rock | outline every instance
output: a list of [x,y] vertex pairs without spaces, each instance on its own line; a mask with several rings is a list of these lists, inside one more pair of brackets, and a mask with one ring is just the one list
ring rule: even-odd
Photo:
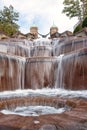
[[46,87],[50,87],[50,88],[54,86],[54,80],[55,76],[54,78],[55,72],[55,64],[57,64],[56,60],[57,62],[57,60],[54,56],[53,58],[51,57],[36,57],[32,58],[28,58],[26,59],[25,72],[25,88],[38,89],[36,88],[40,89],[44,87],[42,86]]
[[[0,48],[1,46],[0,53],[0,91],[10,90],[23,89],[39,89],[48,87],[51,88],[62,88],[74,90],[86,90],[87,88],[87,61],[87,47],[86,49],[87,43],[86,44],[87,38],[77,38],[74,37],[63,40],[64,41],[58,44],[60,45],[54,47],[52,46],[51,47],[51,42],[45,41],[43,44],[43,41],[39,40],[40,43],[41,41],[41,47],[38,43],[37,39],[35,44],[34,41],[31,46],[31,43],[27,41],[27,43],[23,41],[23,39],[15,41],[11,41],[7,40],[6,43],[0,41]],[[53,57],[51,53],[52,49],[53,51],[56,50],[59,54],[65,53],[65,54],[62,59],[58,57]],[[57,45],[58,39],[54,41]],[[57,56],[56,52],[53,56]],[[19,55],[21,56],[23,57],[19,57]]]
[[77,50],[82,49],[86,47],[87,47],[87,38],[82,38],[84,37],[81,38],[72,37],[68,38],[64,38],[60,39],[57,45],[56,44],[56,48],[55,46],[53,50],[55,53],[53,54],[59,56],[61,54],[65,54],[77,51]]
[[[6,107],[6,102],[9,109],[10,108],[12,108],[13,105],[15,108],[15,104],[18,105],[22,105],[22,104],[26,106],[26,103],[28,106],[28,100],[32,102],[31,103],[37,104],[39,103],[40,105],[40,101],[45,103],[42,105],[47,104],[49,105],[52,101],[52,105],[56,106],[57,103],[61,101],[61,102],[65,102],[67,106],[71,107],[71,109],[69,109],[64,112],[60,114],[51,114],[36,116],[35,117],[29,116],[21,116],[9,114],[7,115],[0,113],[0,130],[86,130],[87,128],[87,101],[86,99],[76,98],[63,98],[55,97],[57,98],[51,97],[50,97],[46,99],[46,97],[42,97],[42,99],[40,98],[32,97],[33,99],[31,100],[27,98],[18,98],[11,100],[13,99],[1,99],[1,101],[0,102],[5,103],[4,108],[8,108]],[[3,109],[2,106],[0,109]],[[35,103],[36,102],[38,103]],[[12,103],[12,106],[11,105]],[[38,121],[40,122],[37,122]]]
[[37,56],[44,57],[51,57],[52,55],[52,48],[44,45],[45,46],[32,46],[30,49],[30,56],[33,57],[39,57]]
[[[6,126],[0,126],[0,130],[19,130],[21,129],[17,128]],[[23,130],[25,130],[24,128]]]
[[24,127],[20,128],[20,130],[27,130],[26,126],[22,126]]
[[24,68],[24,59],[20,58],[19,57],[7,54],[0,53],[0,91],[13,90],[15,90],[21,88],[22,90],[22,86],[24,89],[24,77],[23,72],[24,74],[24,69],[21,68]]
[[43,125],[39,130],[57,130],[55,126],[56,125],[52,125],[48,124],[47,125]]
[[61,70],[60,74],[61,72],[63,73],[62,78],[62,84],[65,89],[78,90],[86,90],[87,88],[87,79],[86,81],[87,77],[87,59],[86,61],[87,55],[87,48],[83,49],[81,49],[76,52],[71,53],[64,56],[62,60]]

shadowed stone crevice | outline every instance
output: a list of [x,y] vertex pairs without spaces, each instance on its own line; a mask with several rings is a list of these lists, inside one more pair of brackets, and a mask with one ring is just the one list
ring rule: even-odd
[[28,130],[26,129],[22,129],[13,127],[5,126],[0,125],[0,130]]

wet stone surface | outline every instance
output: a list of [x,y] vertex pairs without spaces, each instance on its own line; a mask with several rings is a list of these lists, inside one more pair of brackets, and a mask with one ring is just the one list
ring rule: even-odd
[[[59,102],[63,100],[66,100],[66,104],[70,107],[71,107],[71,109],[64,112],[60,114],[49,114],[37,116],[24,116],[9,114],[7,115],[0,113],[0,130],[9,130],[7,129],[12,130],[87,130],[87,101],[86,99],[78,98],[59,98],[57,97]],[[52,102],[52,98],[50,99],[49,97],[49,102]],[[14,100],[18,103],[17,99]],[[2,106],[3,104],[3,99],[2,101]],[[42,98],[38,99],[41,100],[41,99]],[[37,102],[36,98],[34,101],[36,100]],[[14,101],[10,102],[11,103]],[[7,104],[9,103],[8,101]],[[6,103],[5,101],[4,103]]]
[[56,125],[52,125],[48,124],[49,125],[44,125],[38,130],[57,130],[55,126]]
[[17,128],[6,126],[0,126],[0,130],[26,130],[24,129]]
[[[39,105],[37,104],[48,106],[46,105],[50,105],[56,108],[60,107],[64,107],[66,103],[66,108],[68,107],[72,108],[65,111],[62,113],[47,113],[46,115],[32,116],[25,116],[14,114],[8,114],[6,115],[2,113],[0,113],[0,130],[87,130],[87,38],[86,39],[82,38],[76,38],[76,42],[73,37],[71,40],[71,44],[67,45],[70,41],[70,39],[63,40],[59,46],[60,43],[58,39],[56,39],[54,44],[52,47],[50,41],[43,41],[43,39],[31,44],[29,41],[23,41],[22,39],[20,42],[17,38],[12,45],[12,42],[7,41],[7,46],[8,44],[12,46],[11,47],[9,46],[9,51],[8,49],[2,42],[1,40],[0,46],[1,44],[1,49],[3,45],[3,49],[0,50],[0,91],[12,90],[21,89],[40,89],[44,87],[57,88],[57,89],[62,88],[66,89],[66,90],[56,91],[52,89],[51,93],[47,92],[47,91],[47,90],[42,93],[43,97],[41,97],[40,91],[36,93],[36,95],[33,94],[33,92],[29,93],[24,92],[17,95],[17,90],[15,96],[12,92],[10,96],[10,91],[8,95],[0,94],[0,110],[7,109],[14,109],[18,106],[25,106],[32,105],[32,101],[34,105]],[[46,45],[46,47],[40,47],[38,48],[40,49],[32,49],[31,46],[43,46],[41,45]],[[80,91],[76,93],[67,90],[86,90],[86,91]],[[52,51],[53,55],[51,57],[51,52],[50,48],[47,45],[55,49],[53,50]],[[63,57],[59,56],[60,54],[64,54]],[[26,97],[30,95],[29,99]],[[84,41],[84,39],[86,41],[86,45]],[[42,52],[41,48],[44,50]],[[29,56],[34,56],[36,57],[31,57]],[[46,93],[47,93],[47,97],[46,98]],[[20,97],[18,96],[21,95]]]

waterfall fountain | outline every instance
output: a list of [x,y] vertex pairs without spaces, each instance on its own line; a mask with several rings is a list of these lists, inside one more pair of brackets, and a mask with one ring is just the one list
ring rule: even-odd
[[[87,116],[86,112],[87,104],[87,62],[86,57],[87,59],[87,38],[68,37],[70,38],[56,38],[52,39],[42,38],[31,41],[26,40],[22,39],[9,39],[0,41],[0,129],[7,130],[7,129],[12,130],[70,130],[79,130],[81,129],[86,130],[87,126]],[[81,123],[84,122],[84,125]]]

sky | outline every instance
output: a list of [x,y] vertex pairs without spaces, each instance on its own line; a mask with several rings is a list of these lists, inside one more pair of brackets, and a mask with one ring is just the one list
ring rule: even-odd
[[73,28],[74,26],[77,22],[77,18],[69,19],[66,15],[62,13],[62,11],[64,7],[63,2],[65,0],[0,0],[0,10],[4,8],[2,7],[5,6],[9,7],[9,5],[12,5],[14,7],[15,11],[19,12],[19,19],[18,23],[20,27],[20,31],[23,33],[28,33],[30,31],[30,27],[34,25],[36,25],[38,28],[39,33],[44,34],[50,33],[49,32],[50,28],[53,24],[53,23],[58,27],[59,31],[59,33],[66,31],[66,30],[73,31]]

